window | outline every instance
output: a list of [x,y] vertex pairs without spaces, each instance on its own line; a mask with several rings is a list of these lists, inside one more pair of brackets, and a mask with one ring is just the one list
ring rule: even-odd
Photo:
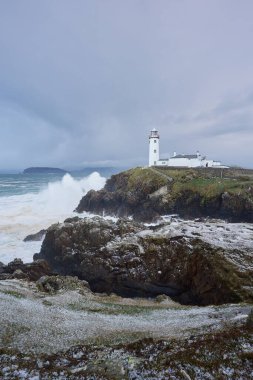
[[156,143],[156,140],[154,140],[154,143]]
[[156,150],[154,150],[154,153],[156,153]]

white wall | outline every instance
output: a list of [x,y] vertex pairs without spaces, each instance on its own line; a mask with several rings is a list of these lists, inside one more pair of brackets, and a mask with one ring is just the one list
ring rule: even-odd
[[151,166],[158,165],[159,157],[159,137],[150,137],[149,140],[149,166]]
[[168,166],[168,164],[169,160],[159,160],[158,159],[157,166]]
[[168,163],[169,166],[180,167],[198,167],[203,166],[203,161],[197,158],[192,159],[184,158],[171,158]]
[[171,158],[168,160],[158,160],[156,164],[158,166],[163,166],[182,167],[188,167],[192,168],[197,167],[217,167],[221,165],[222,164],[218,161],[210,160],[202,160],[201,157],[197,158],[190,159],[186,158]]

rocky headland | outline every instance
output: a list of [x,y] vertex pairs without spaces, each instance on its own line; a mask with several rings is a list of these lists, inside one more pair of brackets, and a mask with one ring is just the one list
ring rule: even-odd
[[134,297],[138,296],[153,297],[159,294],[164,294],[183,304],[203,305],[253,301],[253,249],[252,245],[253,227],[246,224],[229,224],[219,221],[180,221],[175,219],[156,226],[146,226],[140,223],[124,220],[112,221],[97,217],[82,219],[77,217],[72,219],[67,219],[64,223],[51,226],[47,231],[40,253],[35,255],[35,259],[45,259],[55,272],[64,275],[73,275],[87,281],[93,291],[110,293],[114,292],[122,296]]
[[253,171],[245,169],[224,169],[200,168],[192,169],[155,167],[157,168],[136,168],[114,175],[108,179],[104,188],[99,191],[89,191],[81,200],[76,210],[78,212],[86,211],[102,215],[110,215],[118,217],[132,217],[135,221],[150,222],[158,219],[161,215],[172,214],[177,214],[185,218],[207,217],[223,219],[232,222],[253,222]]
[[[252,207],[253,191],[252,172],[237,169],[209,170],[173,170],[153,168],[141,169],[137,168],[112,176],[102,190],[89,192],[81,201],[77,210],[118,217],[73,217],[27,237],[26,241],[44,238],[40,252],[34,255],[34,261],[26,265],[18,258],[6,265],[0,264],[0,377],[4,379],[31,379],[144,380],[182,380],[251,379],[253,375],[253,243]],[[176,212],[179,216],[162,216]]]

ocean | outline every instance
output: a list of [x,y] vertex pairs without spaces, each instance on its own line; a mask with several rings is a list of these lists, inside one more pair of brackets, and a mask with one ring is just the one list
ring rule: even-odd
[[65,219],[76,215],[73,210],[76,208],[81,198],[91,189],[98,190],[104,186],[106,178],[101,176],[98,172],[94,172],[86,177],[82,177],[68,174],[63,175],[47,174],[0,174],[0,261],[6,264],[16,258],[20,258],[25,262],[32,262],[33,254],[40,251],[41,242],[23,242],[23,239],[28,235],[49,227],[52,223],[61,222]]

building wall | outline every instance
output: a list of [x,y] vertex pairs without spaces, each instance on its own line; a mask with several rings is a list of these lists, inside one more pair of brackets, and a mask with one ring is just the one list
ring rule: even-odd
[[169,160],[161,160],[161,159],[157,161],[157,166],[168,166],[169,164]]
[[150,137],[149,140],[149,166],[153,166],[158,165],[159,157],[159,137]]
[[200,157],[198,158],[194,158],[190,159],[186,158],[171,158],[168,160],[158,160],[156,164],[154,165],[161,166],[180,167],[188,167],[192,168],[197,167],[214,167],[221,166],[221,164],[219,161],[209,160],[203,160],[200,155]]
[[168,163],[169,166],[184,167],[198,167],[203,166],[203,161],[197,158],[190,159],[186,158],[171,158]]

